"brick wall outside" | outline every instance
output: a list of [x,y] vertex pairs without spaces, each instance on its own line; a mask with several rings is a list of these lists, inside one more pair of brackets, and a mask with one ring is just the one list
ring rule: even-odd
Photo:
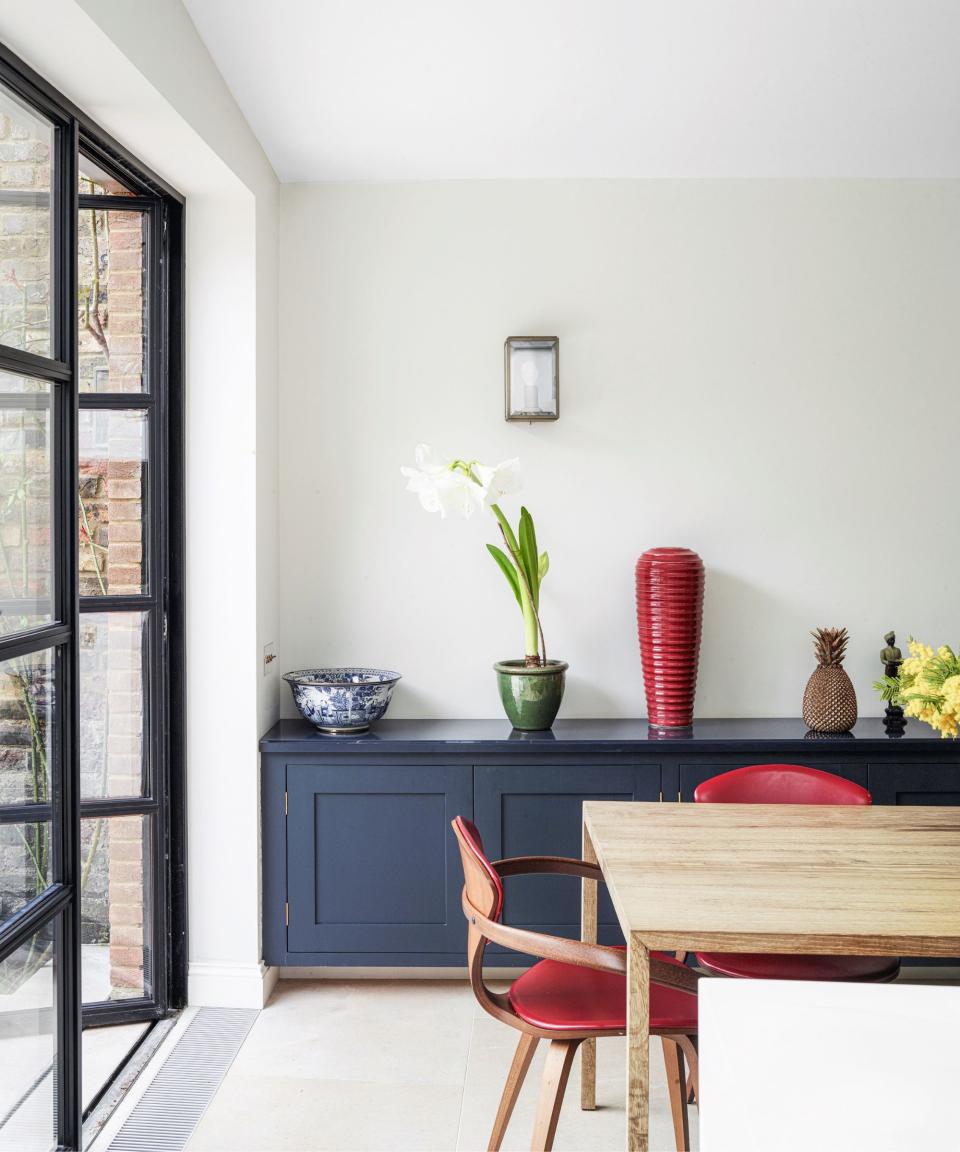
[[[138,594],[143,590],[144,556],[142,521],[144,427],[136,412],[90,413],[90,436],[81,436],[80,484],[87,526],[81,525],[81,592],[91,596]],[[94,706],[82,741],[89,769],[99,777],[90,785],[104,796],[137,795],[141,789],[143,742],[143,679],[142,619],[134,613],[110,613],[88,618],[95,632],[85,644],[89,695]],[[80,333],[81,388],[92,391],[139,392],[143,385],[143,218],[135,212],[82,212],[87,224],[81,231],[81,268],[85,258],[92,263],[92,235],[96,226],[104,332],[109,352],[88,329]],[[144,992],[144,841],[142,817],[112,819],[98,831],[94,825],[88,835],[100,837],[96,849],[97,873],[90,881],[104,889],[102,895],[93,887],[86,902],[102,939],[109,941],[110,987],[113,995],[136,995]]]
[[[0,340],[7,345],[47,355],[50,350],[50,215],[48,205],[37,199],[33,206],[4,199],[0,201]],[[0,112],[0,190],[7,193],[22,192],[48,193],[50,185],[49,141],[35,137],[34,127],[28,119]]]
[[[136,212],[84,210],[80,222],[80,391],[139,392],[143,384],[143,218]],[[81,420],[80,503],[80,582],[82,595],[140,593],[144,570],[142,507],[144,475],[142,427],[134,413],[86,411]],[[94,613],[81,616],[78,640],[81,682],[81,773],[83,797],[136,795],[140,792],[143,748],[142,619],[135,613]],[[144,819],[139,816],[84,820],[81,839],[83,872],[83,934],[85,943],[109,945],[109,986],[84,989],[87,997],[138,995],[144,991]],[[30,413],[0,409],[0,509],[13,492],[12,515],[0,516],[0,597],[49,594],[49,522],[38,515],[49,498],[47,452],[50,430],[33,426]],[[48,355],[50,219],[46,208],[0,200],[0,341]],[[31,732],[20,683],[0,665],[0,803],[28,796],[32,787]],[[0,190],[49,188],[49,149],[11,115],[0,114]],[[33,894],[35,885],[20,837],[0,836],[0,910]],[[25,549],[29,577],[26,591],[18,577]],[[6,577],[3,548],[14,575],[13,585]],[[26,536],[21,527],[21,507],[29,512]],[[41,682],[33,686],[40,699],[50,688]],[[0,389],[20,388],[0,378]]]
[[[49,622],[49,600],[52,590],[50,571],[51,469],[50,412],[46,404],[38,408],[28,407],[32,398],[44,402],[50,395],[47,386],[31,381],[24,382],[0,375],[0,389],[6,392],[26,393],[24,404],[0,409],[0,599],[38,601],[41,612],[25,611],[31,626]],[[20,614],[9,610],[0,617],[0,635],[19,626]]]
[[[53,699],[52,675],[47,654],[35,654],[0,664],[0,804],[47,801],[49,797],[49,776],[42,757],[48,756],[48,718]],[[50,842],[45,830],[34,825],[1,825],[0,830],[0,918],[5,919],[41,890],[50,877]]]

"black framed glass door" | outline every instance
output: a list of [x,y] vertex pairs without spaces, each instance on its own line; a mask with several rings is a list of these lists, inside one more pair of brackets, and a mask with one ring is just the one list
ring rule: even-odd
[[104,1025],[157,1019],[184,1002],[185,922],[183,871],[181,356],[182,201],[16,59],[0,50],[0,1146],[20,1150],[81,1147],[83,1036]]

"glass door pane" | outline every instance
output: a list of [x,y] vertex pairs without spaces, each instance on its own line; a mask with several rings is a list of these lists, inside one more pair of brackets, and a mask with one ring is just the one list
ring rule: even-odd
[[54,437],[53,389],[49,383],[0,371],[0,637],[47,624],[53,620],[54,568],[51,546],[53,529]]
[[84,612],[79,631],[81,738],[81,795],[83,799],[145,795],[150,793],[146,736],[149,658],[148,612]]
[[153,994],[151,957],[153,953],[151,891],[149,867],[151,851],[151,819],[148,815],[85,818],[82,822],[81,845],[83,883],[82,902],[82,972],[83,1000],[84,1004],[149,997]]
[[52,882],[52,822],[46,821],[0,823],[0,921],[7,920],[47,889]]
[[49,805],[51,801],[54,735],[55,687],[55,655],[52,649],[47,649],[0,662],[0,807],[27,804]]
[[82,153],[79,157],[78,178],[78,192],[82,195],[89,195],[134,197],[136,193],[94,160]]
[[152,1026],[149,1022],[85,1027],[82,1034],[82,1102],[85,1113],[104,1088],[115,1076],[117,1072]]
[[144,545],[144,509],[146,499],[147,413],[143,411],[92,408],[80,411],[80,477],[79,481],[80,541],[80,591],[82,596],[138,595],[147,591]]
[[145,286],[147,216],[144,212],[84,205],[79,213],[79,386],[81,393],[129,393],[144,391],[144,346],[146,333]]
[[80,418],[80,596],[137,596],[147,590],[144,548],[144,502],[146,498],[146,412],[121,409],[82,409]]
[[55,945],[57,920],[43,927],[0,963],[0,1069],[0,1152],[47,1152],[57,1145],[55,1105],[57,1034],[55,1011],[57,971]]
[[0,924],[7,920],[27,904],[44,893],[55,879],[53,804],[56,661],[54,650],[46,649],[0,662]]
[[52,221],[51,172],[53,156],[54,128],[49,122],[7,90],[0,88],[0,278],[0,344],[44,356],[50,356],[52,345],[52,308],[51,225]]

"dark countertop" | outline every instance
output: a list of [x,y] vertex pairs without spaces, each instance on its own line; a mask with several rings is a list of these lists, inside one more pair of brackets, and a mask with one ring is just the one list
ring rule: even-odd
[[667,731],[651,729],[646,720],[614,719],[559,720],[548,733],[522,733],[512,730],[507,720],[461,720],[385,719],[376,724],[371,731],[355,736],[334,736],[321,733],[303,719],[280,720],[260,741],[261,751],[290,751],[292,743],[300,745],[299,752],[315,747],[378,751],[440,752],[466,745],[477,751],[492,751],[520,743],[547,745],[558,750],[621,749],[639,745],[668,744],[676,749],[757,745],[769,749],[778,745],[850,750],[853,743],[865,749],[895,743],[905,748],[930,745],[930,741],[940,741],[940,735],[924,724],[911,720],[903,737],[886,736],[881,718],[861,718],[851,733],[831,736],[809,735],[800,718],[697,719],[690,729]]

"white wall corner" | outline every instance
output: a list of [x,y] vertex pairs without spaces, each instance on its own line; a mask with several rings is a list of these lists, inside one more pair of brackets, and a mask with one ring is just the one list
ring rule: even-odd
[[188,1004],[193,1007],[216,1007],[260,1009],[265,1006],[276,984],[279,973],[277,966],[267,966],[262,962],[246,964],[191,962],[188,969]]

